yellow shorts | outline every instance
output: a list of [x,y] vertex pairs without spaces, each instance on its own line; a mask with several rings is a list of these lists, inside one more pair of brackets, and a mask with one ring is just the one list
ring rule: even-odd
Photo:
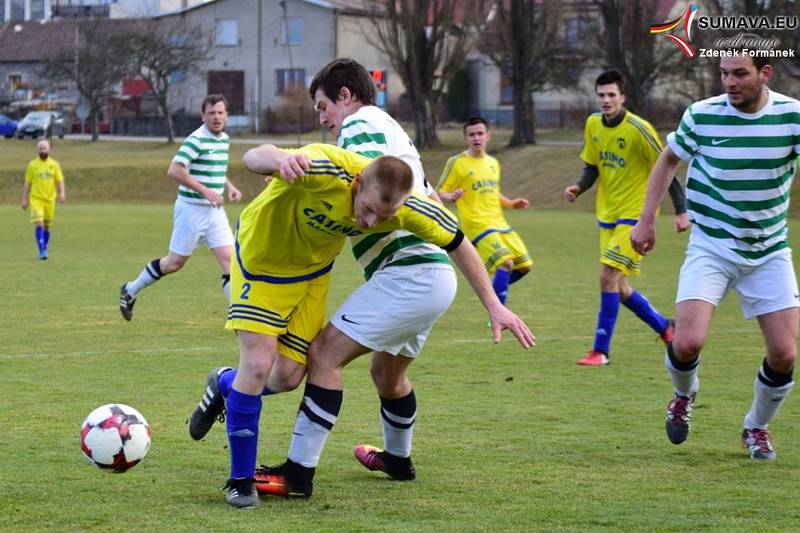
[[601,228],[600,239],[600,262],[618,270],[627,275],[638,275],[640,272],[640,263],[642,256],[635,252],[631,245],[630,238],[633,226],[625,224],[618,224],[612,229],[607,229]]
[[54,216],[55,206],[55,201],[48,201],[35,198],[29,198],[29,206],[30,222],[36,224],[44,224],[49,226],[52,222]]
[[245,279],[242,273],[235,255],[231,265],[231,278],[230,282],[231,300],[225,329],[242,330],[277,337],[278,343],[278,353],[305,366],[309,345],[324,325],[328,289],[330,282],[330,272],[308,281],[280,284]]
[[517,270],[530,267],[533,263],[525,245],[516,233],[510,229],[497,230],[491,229],[477,236],[472,242],[490,275],[495,271],[498,266],[510,259],[514,261],[513,270]]

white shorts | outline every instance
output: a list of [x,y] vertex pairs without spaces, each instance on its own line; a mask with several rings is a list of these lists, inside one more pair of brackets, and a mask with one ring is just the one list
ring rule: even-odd
[[226,246],[233,246],[233,234],[224,208],[215,208],[209,205],[195,204],[178,199],[175,203],[173,217],[173,230],[169,246],[170,252],[184,256],[190,256],[195,249],[201,244],[206,243],[210,249]]
[[449,308],[456,294],[457,280],[453,268],[440,264],[392,267],[376,272],[371,279],[354,291],[332,316],[331,323],[348,337],[371,350],[409,357],[414,357],[420,352],[435,321]]
[[680,273],[676,302],[688,300],[700,300],[708,302],[718,307],[731,287],[739,294],[740,306],[745,318],[749,320],[765,314],[793,307],[800,307],[800,298],[790,250],[780,252],[760,265],[750,266],[735,263],[699,247],[690,245]]

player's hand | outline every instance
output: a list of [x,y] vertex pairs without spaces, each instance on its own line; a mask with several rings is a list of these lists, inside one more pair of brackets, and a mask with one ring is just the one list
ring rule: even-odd
[[60,193],[58,196],[58,201],[63,204],[65,201],[65,195],[64,193]]
[[453,191],[452,192],[450,196],[450,202],[454,202],[458,200],[463,197],[464,193],[464,189],[462,188],[458,188]]
[[522,347],[527,348],[535,346],[535,337],[525,323],[505,306],[500,305],[497,309],[490,312],[490,318],[492,326],[493,337],[494,343],[499,343],[501,339],[501,332],[504,330],[510,330]]
[[575,202],[580,192],[580,187],[577,185],[571,185],[566,188],[564,192],[564,196],[567,201],[571,203]]
[[228,200],[232,202],[239,202],[242,198],[242,194],[229,180],[227,183],[227,188]]
[[690,228],[691,223],[687,213],[683,213],[675,216],[673,223],[673,231],[680,233],[685,231]]
[[203,193],[204,198],[211,203],[212,207],[217,208],[223,206],[223,197],[219,194],[207,188]]
[[21,207],[23,211],[28,209],[28,206],[29,204],[27,199],[25,199],[21,201]]
[[634,250],[641,255],[644,256],[654,249],[656,241],[656,234],[655,223],[645,223],[640,220],[634,227],[630,236],[631,244]]
[[516,198],[512,200],[512,207],[515,209],[524,209],[529,207],[530,203],[528,199],[519,197],[521,198]]
[[295,154],[285,154],[285,155],[280,164],[280,176],[286,181],[291,183],[296,179],[305,175],[305,171],[311,168],[311,163],[307,155],[297,153]]

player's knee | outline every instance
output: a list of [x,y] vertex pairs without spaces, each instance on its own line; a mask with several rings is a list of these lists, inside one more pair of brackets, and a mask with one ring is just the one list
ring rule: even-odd
[[173,256],[171,255],[164,258],[160,261],[160,268],[163,274],[168,274],[176,272],[180,270],[186,263],[189,257],[179,256]]
[[796,343],[794,342],[786,342],[772,348],[767,352],[767,363],[774,371],[781,373],[787,373],[792,370],[795,364],[797,352]]
[[674,355],[679,361],[686,362],[692,361],[698,357],[703,347],[703,339],[689,334],[683,334],[682,331],[680,336],[675,336],[672,342]]
[[500,265],[497,267],[510,272],[513,268],[513,259],[509,258],[508,258]]
[[296,389],[302,381],[305,374],[305,366],[299,365],[290,371],[275,371],[277,367],[274,367],[267,380],[267,387],[274,393],[288,392]]

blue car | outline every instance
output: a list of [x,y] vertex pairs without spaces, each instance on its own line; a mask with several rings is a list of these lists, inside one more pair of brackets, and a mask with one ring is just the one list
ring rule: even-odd
[[10,138],[14,136],[18,125],[17,122],[2,114],[0,114],[0,134],[6,138]]

